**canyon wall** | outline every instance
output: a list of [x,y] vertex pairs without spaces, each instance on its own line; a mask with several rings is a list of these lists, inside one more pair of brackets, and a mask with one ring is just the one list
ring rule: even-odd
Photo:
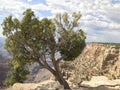
[[82,54],[79,56],[73,61],[68,63],[69,64],[70,64],[72,68],[73,66],[72,73],[76,74],[74,75],[75,79],[73,80],[76,80],[80,82],[82,78],[84,80],[86,79],[91,80],[89,79],[93,76],[97,76],[102,75],[106,76],[110,79],[113,79],[120,78],[120,44],[114,43],[88,43],[86,47]]

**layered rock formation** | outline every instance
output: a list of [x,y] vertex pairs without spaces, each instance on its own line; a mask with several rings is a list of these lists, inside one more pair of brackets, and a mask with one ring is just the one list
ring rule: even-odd
[[9,60],[11,56],[9,55],[7,51],[4,47],[5,38],[1,38],[0,36],[0,88],[3,87],[4,87],[4,80],[6,79],[7,75],[7,73],[10,69],[7,64],[7,63]]
[[113,79],[120,78],[120,44],[108,43],[89,43],[86,47],[82,54],[79,56],[73,61],[68,63],[69,64],[73,67],[72,72],[76,75],[73,77],[77,77],[73,80],[77,80],[77,82],[81,82],[81,78],[83,80],[87,79],[88,80],[93,76],[105,75],[106,76],[110,79]]
[[6,74],[9,70],[9,66],[8,68],[7,62],[8,60],[1,55],[0,56],[0,87],[3,87],[3,83],[6,77],[8,76]]

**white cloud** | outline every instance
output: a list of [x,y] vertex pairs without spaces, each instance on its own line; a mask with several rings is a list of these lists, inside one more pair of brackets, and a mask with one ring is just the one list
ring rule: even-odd
[[4,1],[6,0],[0,0],[0,15],[3,16],[7,16],[11,14],[14,16],[14,15],[19,14],[17,15],[21,14],[22,14],[22,13],[25,9],[27,6],[28,5],[24,3],[17,0],[10,0]]
[[33,0],[28,0],[26,1],[31,2]]
[[[27,8],[32,8],[38,16],[43,17],[41,12],[39,15],[39,11],[49,11],[54,15],[55,13],[62,12],[62,13],[65,12],[71,13],[73,12],[80,11],[82,15],[81,22],[81,27],[87,34],[87,41],[95,41],[118,42],[120,43],[120,7],[120,3],[114,4],[113,4],[111,0],[46,0],[46,4],[39,3],[31,5],[28,3],[23,2],[20,0],[10,0],[4,1],[6,0],[0,0],[0,17],[6,16],[10,14],[12,14],[16,17],[20,17],[23,11]],[[29,1],[35,2],[35,0],[27,0],[27,1],[31,2]],[[51,15],[50,17],[52,17]]]
[[41,11],[47,10],[51,10],[48,8],[49,7],[45,5],[40,3],[40,4],[31,5],[30,7],[35,10],[43,10]]
[[[20,0],[10,0],[6,1],[4,0],[0,0],[0,16],[7,16],[11,14],[16,17],[20,17],[22,15],[23,11],[24,11],[28,8],[30,8],[36,12],[39,11],[47,11],[51,9],[47,6],[41,3],[31,5],[31,4],[24,2],[23,2]],[[31,1],[33,0],[26,0],[30,2]]]

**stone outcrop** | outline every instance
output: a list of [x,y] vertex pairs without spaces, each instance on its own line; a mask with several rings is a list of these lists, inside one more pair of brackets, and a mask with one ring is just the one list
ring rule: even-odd
[[59,87],[59,90],[63,90],[63,88],[58,82],[51,80],[47,80],[39,83],[22,83],[24,84],[20,83],[16,83],[9,89],[7,90],[57,90]]
[[113,80],[109,80],[107,77],[103,76],[93,76],[90,81],[83,81],[81,84],[81,86],[92,87],[104,86],[115,87],[116,86],[120,88],[120,79]]
[[[69,64],[69,67],[74,67],[71,70],[72,73],[75,74],[75,79],[73,80],[77,80],[78,84],[79,82],[80,84],[81,80],[91,80],[89,79],[93,76],[98,76],[102,75],[106,76],[110,79],[113,79],[120,78],[120,44],[106,43],[88,43],[86,47],[82,54],[75,59],[74,61],[70,62],[69,62],[65,65]],[[68,68],[69,70],[70,72],[70,68]]]
[[113,80],[109,80],[107,77],[103,76],[93,76],[90,81],[83,81],[81,84],[81,86],[88,88],[93,88],[95,90],[99,90],[99,88],[102,88],[100,90],[120,90],[120,79]]
[[[103,76],[95,76],[89,81],[83,81],[79,87],[77,86],[73,87],[72,85],[71,88],[73,90],[120,90],[120,79],[114,80],[109,80],[107,77]],[[60,85],[57,81],[51,80],[47,80],[39,83],[22,83],[24,84],[20,83],[16,83],[10,88],[6,90],[64,90],[63,86]],[[69,83],[70,85],[70,82]]]

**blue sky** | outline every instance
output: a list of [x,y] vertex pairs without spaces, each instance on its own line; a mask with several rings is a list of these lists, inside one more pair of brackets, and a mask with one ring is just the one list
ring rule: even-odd
[[[115,42],[120,43],[120,0],[0,0],[0,24],[3,22],[4,18],[10,15],[13,15],[14,17],[21,18],[23,11],[24,11],[28,8],[30,8],[35,11],[36,16],[40,17],[41,18],[46,17],[50,18],[54,16],[56,13],[60,13],[67,12],[70,14],[73,12],[81,11],[82,17],[80,21],[80,25],[82,29],[86,32],[87,36],[87,42]],[[0,25],[0,37],[3,37],[2,32],[2,28]]]

